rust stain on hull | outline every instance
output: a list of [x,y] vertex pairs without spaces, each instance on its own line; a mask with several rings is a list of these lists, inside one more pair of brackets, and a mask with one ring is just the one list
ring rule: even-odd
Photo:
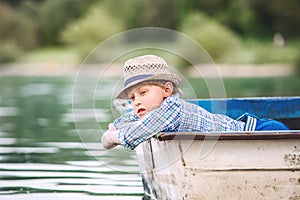
[[290,166],[299,167],[300,165],[300,154],[285,154],[284,159],[286,163]]

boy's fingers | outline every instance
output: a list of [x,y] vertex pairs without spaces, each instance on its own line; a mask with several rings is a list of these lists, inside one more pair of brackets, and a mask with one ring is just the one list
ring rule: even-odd
[[113,131],[117,129],[115,127],[111,122],[109,125],[109,130]]

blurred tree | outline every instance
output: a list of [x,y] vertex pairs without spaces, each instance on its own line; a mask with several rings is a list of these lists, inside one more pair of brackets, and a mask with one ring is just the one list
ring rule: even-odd
[[[38,31],[36,21],[37,17],[37,6],[33,5],[34,0],[22,1],[7,1],[3,0],[0,4],[0,40],[1,44],[0,49],[0,62],[12,62],[17,60],[25,50],[30,50],[37,47],[39,43]],[[22,8],[24,4],[32,4],[30,11]]]
[[97,45],[101,42],[114,34],[124,30],[122,23],[117,19],[113,17],[107,9],[101,4],[94,4],[88,11],[84,17],[77,20],[73,22],[68,24],[65,29],[63,29],[60,36],[61,41],[74,48],[79,51],[79,53],[82,59]]
[[299,76],[300,76],[300,50],[299,53],[297,60],[295,62],[294,66],[296,75]]
[[141,11],[142,15],[142,26],[155,26],[173,29],[177,28],[179,24],[179,1],[169,0],[163,0],[165,1],[157,0],[143,0],[143,6]]
[[258,18],[255,22],[262,27],[264,33],[269,34],[273,37],[276,32],[280,32],[285,38],[300,38],[300,17],[299,13],[300,7],[300,0],[276,0],[266,1],[252,0],[248,0],[250,5],[256,10],[258,11]]
[[255,24],[257,19],[256,12],[252,9],[247,2],[238,0],[232,0],[226,5],[227,7],[226,12],[219,12],[216,17],[219,21],[236,32],[242,36],[246,36],[255,35],[260,29],[260,27],[256,27],[254,28],[253,24]]
[[17,7],[21,5],[24,1],[25,0],[1,0],[1,2],[11,6],[12,7]]
[[[106,7],[111,15],[123,21],[125,27],[129,29],[133,28],[140,27],[142,23],[142,12],[142,1],[140,0],[121,0],[123,1],[115,0],[104,0],[103,2],[103,6]],[[116,13],[115,10],[119,10]]]
[[14,43],[22,49],[30,49],[36,46],[36,41],[35,37],[36,37],[35,33],[36,33],[35,25],[27,16],[22,13],[20,13],[13,9],[9,6],[4,4],[0,4],[0,41],[4,42],[5,41]]
[[59,34],[62,29],[66,26],[66,24],[78,18],[84,14],[87,9],[95,0],[46,0],[41,6],[39,10],[39,17],[38,21],[40,30],[43,38],[43,43],[46,45],[59,44]]
[[[177,0],[166,0],[162,1],[160,0],[125,0],[121,1],[117,0],[105,0],[105,5],[115,17],[122,19],[125,27],[129,29],[141,27],[160,27],[172,29],[177,29],[180,23],[180,19],[181,15],[180,10],[181,2]],[[136,35],[132,38],[128,38],[129,41],[138,41],[140,36],[142,40],[145,39],[145,36]],[[172,39],[169,35],[164,36],[160,35],[161,40]],[[118,9],[121,12],[113,12]],[[150,32],[146,34],[151,34]]]
[[[202,45],[205,49],[215,61],[219,61],[228,53],[238,47],[240,43],[239,38],[237,35],[214,19],[209,17],[204,14],[200,12],[194,12],[187,16],[182,26],[181,31],[186,34],[190,36],[194,39],[201,45]],[[193,53],[195,52],[190,52]]]
[[258,37],[271,39],[277,31],[287,38],[299,38],[300,29],[298,28],[300,25],[300,15],[298,14],[300,9],[300,0],[273,0],[269,1],[253,0],[216,0],[212,1],[200,0],[191,0],[185,1],[188,12],[195,10],[199,10],[215,18],[243,36],[248,37]]
[[124,19],[125,25],[129,28],[133,28],[149,26],[161,27],[173,29],[177,29],[179,24],[180,10],[180,1],[168,0],[160,1],[162,0],[125,0],[121,1],[117,0],[107,0],[106,3],[111,11],[116,10],[114,9],[119,8],[120,12],[114,12],[113,14]]
[[[27,39],[23,41],[15,40],[23,43],[24,46],[35,46],[37,42],[41,45],[56,45],[60,44],[59,33],[70,23],[82,17],[90,6],[97,6],[98,2],[105,3],[104,8],[108,9],[109,15],[114,15],[124,25],[125,29],[129,29],[146,26],[163,27],[178,30],[185,19],[191,13],[195,11],[200,11],[216,19],[224,25],[240,35],[244,37],[252,37],[270,41],[277,32],[281,33],[284,39],[299,39],[300,34],[300,16],[298,13],[300,9],[300,0],[273,0],[269,1],[253,0],[215,0],[211,1],[201,0],[166,0],[162,1],[158,0],[100,0],[102,1],[93,0],[1,0],[2,5],[8,5],[0,14],[3,19],[0,19],[1,24],[4,20],[6,25],[0,27],[0,32],[10,32],[12,38],[25,33]],[[13,24],[22,24],[17,27]],[[10,29],[7,29],[9,23]]]

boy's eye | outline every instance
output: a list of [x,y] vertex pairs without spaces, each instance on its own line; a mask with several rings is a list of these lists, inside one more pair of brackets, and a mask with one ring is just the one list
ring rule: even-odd
[[130,95],[130,100],[133,101],[134,101],[135,97],[133,94],[131,97]]
[[144,90],[140,92],[140,95],[144,95],[146,92],[146,90]]

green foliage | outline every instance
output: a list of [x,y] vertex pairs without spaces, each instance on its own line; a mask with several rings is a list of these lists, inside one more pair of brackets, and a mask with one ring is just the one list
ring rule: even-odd
[[299,51],[298,56],[296,60],[294,65],[296,74],[299,76],[300,76],[300,53]]
[[5,41],[1,43],[0,50],[0,63],[10,62],[14,62],[14,61],[18,60],[19,57],[21,53],[21,51],[20,49],[15,43],[7,41]]
[[268,42],[259,42],[255,40],[249,40],[243,41],[239,47],[235,49],[230,51],[222,60],[225,62],[234,64],[247,63],[260,64],[273,63],[284,64],[282,63],[290,64],[295,63],[298,57],[299,52],[299,48],[298,46],[299,42],[288,43],[282,46],[275,45],[272,41]]
[[225,10],[221,11],[216,14],[216,19],[227,26],[234,31],[238,33],[243,36],[245,35],[254,36],[259,34],[262,28],[254,24],[258,23],[257,22],[257,12],[245,1],[235,0],[231,0],[233,1],[229,1],[227,5]]
[[87,9],[94,0],[84,0],[86,1],[78,0],[49,0],[44,2],[41,6],[39,10],[39,17],[38,22],[40,30],[42,37],[43,43],[47,45],[52,44],[57,44],[59,41],[59,34],[62,29],[69,23],[83,15]]
[[[269,1],[253,0],[216,0],[212,1],[202,0],[184,0],[180,1],[166,0],[99,0],[2,0],[0,4],[0,41],[2,45],[1,49],[3,60],[14,60],[19,53],[13,52],[27,51],[38,47],[61,46],[62,42],[77,48],[83,58],[95,45],[113,34],[122,30],[148,26],[163,27],[181,31],[191,36],[202,45],[217,62],[222,62],[240,57],[239,61],[256,63],[271,62],[295,62],[295,49],[288,47],[288,42],[300,40],[300,17],[298,13],[300,9],[300,0],[273,0]],[[280,48],[272,45],[271,40],[276,33],[280,33],[285,41],[284,47]],[[247,41],[255,40],[263,45],[256,45],[240,44],[239,37]],[[167,36],[159,36],[164,40],[171,37]],[[138,40],[135,36],[127,41]]]
[[[142,19],[141,14],[142,16],[143,12],[141,12],[142,6],[143,1],[139,0],[121,0],[123,1],[115,0],[106,0],[104,3],[107,7],[110,13],[115,17],[120,19],[124,22],[124,26],[129,29],[138,27],[142,26]],[[113,12],[114,10],[118,10],[118,12]],[[137,13],[139,13],[139,17],[137,17]]]
[[0,44],[1,42],[0,49],[0,62],[12,62],[18,60],[23,50],[29,50],[37,46],[36,29],[35,25],[27,16],[22,13],[18,13],[17,11],[6,5],[0,3]]
[[[124,24],[127,28],[147,27],[151,26],[168,28],[173,29],[177,29],[179,24],[180,10],[180,1],[168,0],[160,1],[162,0],[121,0],[123,1],[117,0],[105,0],[104,2],[109,11],[115,16],[123,20]],[[119,12],[115,12],[116,9]]]
[[299,38],[300,32],[299,25],[300,27],[300,17],[299,13],[300,7],[300,0],[274,0],[268,1],[250,0],[246,0],[249,4],[256,12],[257,17],[253,26],[255,26],[261,30],[260,34],[269,35],[272,37],[274,33],[279,32],[287,39],[294,39]]
[[[28,50],[26,49],[31,49],[36,46],[37,42],[36,37],[36,28],[34,24],[27,16],[17,12],[17,11],[10,8],[10,7],[3,4],[0,4],[0,39],[1,43],[14,43],[14,46],[23,49]],[[11,46],[13,45],[9,45],[7,46]]]
[[80,19],[69,24],[61,33],[61,40],[67,44],[78,49],[81,58],[85,57],[95,46],[109,37],[123,30],[123,27],[121,22],[110,15],[101,4],[92,7],[83,18]]
[[235,32],[243,36],[257,36],[262,34],[262,28],[258,19],[259,12],[252,7],[248,0],[218,0],[212,1],[196,0],[193,6],[199,8],[203,12],[207,14],[221,23],[225,25]]
[[239,38],[235,34],[225,27],[216,21],[199,12],[197,13],[193,13],[186,17],[181,30],[184,33],[190,36],[194,39],[201,45],[203,46],[206,51],[210,54],[214,61],[219,61],[230,51],[234,49],[239,46]]
[[300,15],[298,14],[300,9],[300,0],[273,0],[269,1],[253,0],[216,0],[212,1],[202,0],[189,0],[185,2],[189,12],[193,11],[197,9],[204,12],[210,16],[227,25],[234,31],[245,37],[256,37],[265,39],[268,38],[272,38],[275,33],[278,32],[282,33],[285,38],[292,39],[299,38],[300,29],[298,28],[300,25]]

